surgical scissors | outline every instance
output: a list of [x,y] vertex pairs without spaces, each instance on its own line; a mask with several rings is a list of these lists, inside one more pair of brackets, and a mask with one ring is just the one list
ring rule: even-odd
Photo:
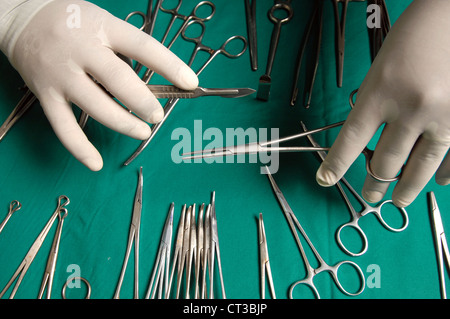
[[246,21],[247,25],[247,29],[249,45],[249,50],[251,66],[252,70],[255,71],[258,69],[257,40],[256,16],[256,0],[245,0]]
[[[267,62],[265,74],[260,77],[258,90],[257,93],[257,98],[261,100],[267,101],[270,95],[271,79],[271,74],[274,61],[280,37],[282,25],[288,23],[292,19],[293,15],[293,10],[291,4],[291,0],[276,0],[274,4],[271,8],[268,13],[269,20],[274,23],[274,27],[272,33],[270,43],[269,54]],[[283,18],[280,18],[274,13],[281,10],[287,12],[287,16]]]
[[135,243],[135,261],[134,265],[135,269],[134,286],[134,299],[139,299],[139,247],[140,227],[142,207],[143,193],[143,177],[142,166],[139,172],[137,187],[135,195],[132,218],[131,225],[130,225],[128,241],[125,257],[118,283],[114,296],[114,299],[120,299],[120,292],[124,278],[125,273],[133,244],[133,240]]
[[274,299],[276,299],[276,296],[273,281],[269,258],[266,235],[265,230],[262,212],[259,215],[258,227],[259,235],[259,242],[260,264],[260,274],[261,294],[261,298],[265,300],[265,272],[267,268],[268,281],[271,294]]
[[440,212],[434,192],[429,192],[429,204],[430,212],[434,234],[435,243],[437,252],[439,272],[439,276],[441,293],[442,299],[447,299],[446,292],[445,280],[444,271],[444,256],[447,263],[447,267],[450,267],[450,254],[446,238],[443,224]]
[[60,242],[64,220],[67,216],[68,212],[66,208],[64,208],[59,211],[58,218],[59,219],[56,232],[54,238],[51,248],[47,263],[38,297],[38,299],[42,299],[46,286],[47,288],[47,292],[45,298],[50,300],[51,296],[52,288],[57,259],[59,250]]
[[[310,240],[290,207],[283,194],[275,182],[267,166],[266,167],[266,172],[273,190],[282,209],[294,236],[306,267],[306,277],[302,280],[297,281],[292,284],[289,290],[289,297],[293,299],[293,291],[296,286],[301,285],[305,285],[309,287],[317,298],[320,299],[320,295],[313,281],[314,277],[320,273],[325,271],[330,273],[337,287],[345,294],[351,296],[359,295],[365,289],[365,277],[360,267],[356,263],[347,260],[339,262],[333,266],[328,265],[319,254],[315,247]],[[339,270],[342,265],[347,265],[354,268],[357,271],[361,281],[361,285],[358,291],[354,293],[348,292],[341,283],[338,276]],[[296,230],[297,227],[313,253],[319,264],[318,268],[313,268],[308,260],[303,246]]]
[[10,280],[0,294],[0,298],[4,297],[3,296],[10,287],[15,280],[18,279],[13,289],[9,298],[12,299],[15,295],[25,275],[32,263],[43,243],[54,222],[59,215],[61,211],[65,210],[65,206],[70,203],[69,197],[62,195],[58,199],[58,204],[56,209],[43,229],[34,242],[23,260]]
[[[237,35],[233,36],[229,38],[217,49],[208,48],[201,43],[205,30],[204,25],[202,21],[194,20],[195,22],[200,24],[203,26],[202,33],[199,37],[191,39],[192,41],[196,42],[196,47],[201,47],[202,50],[206,50],[210,55],[210,56],[200,69],[196,72],[197,76],[201,74],[204,69],[220,54],[222,54],[230,58],[237,58],[241,56],[245,51],[247,47],[247,43],[244,37]],[[158,123],[152,126],[152,131],[149,138],[141,143],[137,149],[124,163],[125,166],[129,165],[147,146],[151,141],[157,133],[159,129],[164,123],[168,117],[179,100],[179,98],[175,98],[173,99],[169,99],[164,107],[164,116],[162,120]],[[237,39],[243,41],[244,45],[243,49],[238,54],[232,54],[227,51],[227,46]],[[194,49],[193,55],[195,55],[198,50]],[[193,61],[187,65],[191,66]],[[183,34],[186,29],[187,28],[183,29]],[[192,22],[187,25],[190,25],[194,22]]]
[[195,279],[195,289],[194,296],[197,300],[200,296],[199,279],[200,281],[200,271],[205,272],[203,261],[204,249],[204,227],[203,216],[204,212],[205,204],[203,203],[200,208],[197,223],[197,252],[196,256]]
[[[157,255],[155,264],[153,270],[150,283],[145,298],[149,299],[153,287],[153,291],[151,297],[153,300],[155,294],[159,283],[158,296],[159,300],[163,297],[162,293],[163,285],[165,288],[164,293],[164,297],[166,297],[168,292],[169,282],[170,257],[173,227],[174,202],[170,206],[168,214],[165,223]],[[152,286],[155,279],[156,274],[156,281],[154,287]]]
[[[409,223],[408,215],[405,209],[394,205],[392,200],[385,200],[374,207],[368,204],[356,191],[348,182],[343,176],[336,185],[348,208],[352,216],[352,220],[339,227],[336,235],[339,246],[348,254],[352,256],[361,256],[368,250],[368,241],[366,236],[359,224],[359,219],[369,214],[373,213],[385,228],[393,232],[400,232],[406,229]],[[348,227],[355,229],[359,234],[363,243],[361,250],[357,253],[350,251],[344,244],[341,237],[342,230]],[[382,214],[382,210],[385,205],[391,205],[399,211],[402,217],[403,221],[402,227],[398,228],[391,227],[385,220]],[[357,212],[343,188],[342,183],[347,188],[354,197],[362,206],[362,211]],[[321,147],[311,135],[308,135],[308,139],[314,147]],[[326,155],[324,151],[318,151],[317,153],[322,161],[324,160]],[[303,122],[301,122],[304,131],[308,131]]]
[[[336,54],[337,68],[337,83],[338,87],[342,87],[343,79],[344,58],[345,44],[345,30],[347,14],[348,6],[350,0],[332,0],[335,18],[336,32],[336,42],[337,50]],[[342,7],[341,14],[339,14],[339,8],[338,3],[342,1]]]
[[15,200],[14,200],[10,203],[9,210],[9,211],[7,215],[0,225],[0,234],[4,228],[11,217],[15,212],[21,209],[21,204],[19,201]]

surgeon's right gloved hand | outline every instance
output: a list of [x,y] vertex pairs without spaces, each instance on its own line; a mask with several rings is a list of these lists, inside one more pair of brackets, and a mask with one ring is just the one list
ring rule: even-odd
[[[318,171],[316,177],[319,184],[323,186],[330,186],[338,182],[371,139],[382,124],[386,123],[376,147],[370,164],[373,172],[380,177],[387,179],[395,177],[406,162],[400,179],[393,190],[392,199],[395,205],[402,207],[409,206],[436,172],[435,181],[443,186],[450,183],[450,155],[446,156],[450,143],[450,21],[450,1],[438,0],[415,0],[394,24],[383,45],[358,92],[354,109],[350,113],[336,140]],[[377,202],[381,200],[389,187],[389,183],[378,181],[367,175],[362,194],[368,202]]]
[[[6,35],[1,41],[1,48],[18,71],[31,91],[37,96],[54,131],[64,146],[80,161],[92,170],[102,169],[103,162],[101,156],[94,146],[90,143],[78,124],[71,107],[71,101],[93,118],[111,129],[137,139],[147,139],[150,134],[150,126],[145,122],[158,123],[163,117],[164,113],[160,104],[143,82],[127,64],[115,54],[120,53],[139,62],[165,77],[176,86],[187,90],[196,88],[198,84],[197,76],[188,66],[156,40],[133,26],[89,2],[77,0],[1,0],[6,2],[0,5],[0,9],[9,4],[12,9],[9,13],[0,12],[0,27]],[[115,97],[138,116],[133,115],[117,103],[99,86],[92,80],[91,76],[99,82]]]

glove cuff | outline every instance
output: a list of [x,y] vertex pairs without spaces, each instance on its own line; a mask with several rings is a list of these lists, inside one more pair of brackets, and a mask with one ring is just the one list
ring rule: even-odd
[[11,60],[16,42],[22,32],[31,20],[40,9],[50,2],[55,0],[1,0],[0,5],[0,50]]

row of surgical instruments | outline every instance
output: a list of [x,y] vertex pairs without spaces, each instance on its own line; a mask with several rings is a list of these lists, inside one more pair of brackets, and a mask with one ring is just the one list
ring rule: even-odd
[[[38,236],[14,274],[4,288],[0,293],[0,298],[2,298],[14,282],[16,281],[9,298],[13,299],[24,277],[35,258],[48,234],[57,218],[58,220],[57,227],[49,254],[40,289],[38,295],[38,299],[50,299],[52,290],[53,282],[56,266],[64,220],[67,216],[68,212],[66,208],[70,201],[68,197],[62,194],[58,199],[58,203],[57,207],[45,226]],[[10,209],[6,221],[11,217],[12,213],[21,208],[19,201],[13,201],[10,205]],[[2,223],[2,228],[4,227],[4,223]]]
[[[189,206],[183,205],[176,235],[174,252],[172,260],[172,267],[170,267],[171,258],[174,220],[174,203],[171,204],[167,215],[151,277],[145,296],[146,299],[153,298],[161,299],[178,298],[212,299],[217,297],[214,291],[214,275],[216,260],[218,268],[221,287],[221,296],[224,300],[226,296],[222,271],[215,203],[215,191],[211,197],[211,203],[207,205],[203,203],[199,208],[196,220],[197,209],[195,204]],[[141,166],[139,173],[138,183],[135,198],[133,212],[125,258],[114,296],[114,299],[119,299],[124,277],[134,241],[135,262],[134,287],[134,298],[139,300],[139,242],[140,226],[143,203],[143,175]],[[185,293],[181,292],[183,286]]]
[[[318,69],[324,21],[324,0],[313,1],[312,12],[299,47],[297,55],[290,104],[294,107],[299,97],[300,77],[301,71],[304,66],[303,62],[309,47],[311,47],[311,61],[305,64],[311,68],[306,71],[306,79],[304,84],[303,101],[305,107],[309,108],[311,104],[312,93]],[[265,73],[260,77],[257,94],[257,98],[264,101],[269,100],[272,81],[271,75],[283,25],[291,21],[294,15],[294,11],[290,0],[275,0],[268,12],[268,19],[274,24],[271,37]],[[362,2],[366,0],[331,0],[335,22],[336,64],[337,86],[342,88],[344,69],[345,41],[345,31],[349,2]],[[373,27],[368,27],[369,40],[371,59],[373,60],[377,54],[383,41],[390,29],[390,21],[385,0],[367,0],[368,8],[375,6],[380,9],[379,20],[379,26]],[[258,68],[258,55],[256,13],[256,0],[245,0],[245,6],[251,68],[255,72]]]

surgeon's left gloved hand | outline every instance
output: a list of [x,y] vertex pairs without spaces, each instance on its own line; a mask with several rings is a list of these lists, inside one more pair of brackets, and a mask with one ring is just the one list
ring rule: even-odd
[[[77,0],[2,0],[0,7],[0,44],[3,51],[20,74],[29,88],[37,96],[54,131],[64,146],[80,161],[92,170],[100,170],[103,165],[101,156],[94,146],[90,143],[78,124],[71,107],[71,101],[92,117],[109,128],[137,139],[147,139],[152,131],[146,122],[157,123],[162,119],[164,113],[160,104],[143,82],[128,65],[115,54],[118,53],[136,60],[163,76],[176,86],[187,90],[197,88],[198,80],[194,72],[182,61],[157,41],[138,29],[89,2]],[[117,103],[100,87],[92,80],[91,76],[99,82],[115,97],[137,116],[133,115]]]
[[[356,102],[336,140],[318,171],[316,177],[320,185],[327,186],[334,185],[345,173],[382,124],[386,123],[370,163],[372,171],[377,175],[385,179],[394,178],[402,168],[402,174],[393,191],[392,200],[396,206],[405,207],[412,203],[435,173],[435,181],[442,186],[450,183],[450,156],[449,152],[450,140],[450,39],[448,35],[450,31],[450,1],[434,0],[415,0],[398,19],[393,26],[358,92]],[[370,202],[379,202],[388,190],[389,182],[379,182],[368,175],[361,194]]]

